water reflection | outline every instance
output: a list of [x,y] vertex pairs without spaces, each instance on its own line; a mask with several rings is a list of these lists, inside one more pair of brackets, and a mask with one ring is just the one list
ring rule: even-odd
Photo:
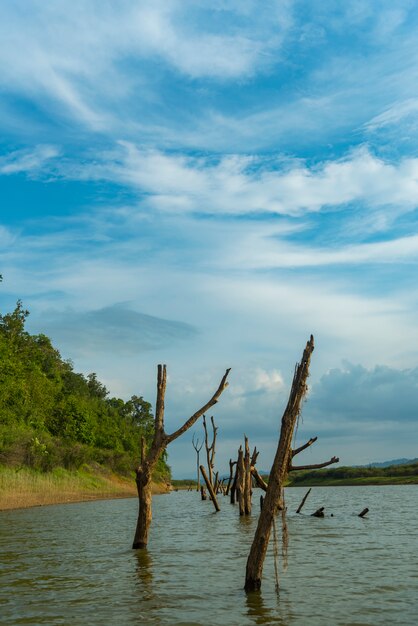
[[262,594],[256,591],[256,592],[247,593],[246,596],[247,614],[255,624],[268,624],[275,623],[279,624],[282,622],[277,622],[277,618],[272,614],[272,610],[264,604]]
[[153,577],[153,561],[151,555],[147,549],[143,549],[134,551],[134,557],[136,561],[136,569],[137,583],[148,588],[152,587]]

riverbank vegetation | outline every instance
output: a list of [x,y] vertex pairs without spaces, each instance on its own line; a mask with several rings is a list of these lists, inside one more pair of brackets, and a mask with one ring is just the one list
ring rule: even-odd
[[[25,330],[25,323],[29,313],[19,300],[14,311],[0,316],[0,466],[13,469],[17,476],[27,469],[41,473],[53,473],[61,469],[71,473],[90,468],[93,476],[99,466],[117,475],[131,478],[134,486],[133,472],[139,460],[141,438],[151,443],[154,430],[154,421],[151,405],[140,396],[134,395],[127,401],[109,396],[108,390],[98,379],[94,372],[86,376],[74,371],[72,363],[63,359],[48,337],[42,334],[32,335]],[[155,481],[166,483],[170,481],[170,469],[167,463],[167,458],[164,453],[156,465],[153,477]]]
[[[340,486],[400,484],[418,484],[418,461],[412,461],[414,462],[383,467],[343,467],[324,470],[306,471],[294,472],[289,475],[286,486],[290,487],[321,486]],[[185,479],[179,480],[173,479],[172,484],[173,488],[177,489],[192,490],[196,490],[196,480],[190,479]],[[268,475],[262,474],[263,480],[268,484]]]
[[289,477],[288,486],[304,486],[371,485],[398,484],[418,484],[418,461],[413,462],[400,465],[395,465],[384,467],[341,467],[324,470],[294,472]]

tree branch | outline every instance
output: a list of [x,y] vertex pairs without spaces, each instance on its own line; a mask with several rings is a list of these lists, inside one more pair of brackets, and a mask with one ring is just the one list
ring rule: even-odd
[[316,436],[312,438],[310,438],[310,440],[308,442],[298,448],[294,450],[292,450],[292,457],[298,454],[304,450],[309,447],[315,442],[316,442],[318,437]]
[[265,491],[267,491],[267,484],[258,472],[256,468],[252,466],[251,469],[251,473],[255,480],[258,487],[259,487]]
[[156,411],[155,416],[155,438],[162,435],[164,430],[164,403],[166,387],[166,365],[158,364],[157,389]]
[[177,438],[190,428],[197,420],[200,417],[212,406],[217,403],[220,396],[228,385],[227,380],[228,375],[230,371],[230,368],[228,368],[225,373],[216,391],[210,400],[189,418],[183,425],[183,426],[170,435],[166,435],[166,440],[167,444],[168,444]]
[[330,465],[339,462],[339,458],[337,457],[333,457],[328,461],[323,463],[310,465],[300,466],[291,466],[289,467],[289,471],[296,471],[312,469],[319,469]]

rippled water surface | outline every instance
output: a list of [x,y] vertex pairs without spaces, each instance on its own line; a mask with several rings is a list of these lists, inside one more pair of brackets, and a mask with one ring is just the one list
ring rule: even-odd
[[[255,503],[252,519],[239,518],[237,508],[230,505],[227,498],[221,499],[221,513],[213,514],[210,502],[201,502],[196,492],[180,492],[154,497],[151,539],[148,551],[134,551],[130,548],[136,521],[137,503],[135,499],[103,501],[0,512],[0,624],[125,625],[129,624],[212,625],[239,625],[262,624],[305,625],[418,624],[418,488],[414,486],[366,487],[313,488],[301,516],[294,513],[306,490],[293,488],[287,490],[289,548],[287,571],[279,556],[280,592],[275,592],[272,541],[266,559],[261,593],[246,595],[243,590],[246,560],[257,520],[259,491],[255,491]],[[326,506],[326,519],[313,518],[308,514],[320,506]],[[367,505],[370,511],[366,519],[356,516]],[[278,521],[280,543],[280,517]]]

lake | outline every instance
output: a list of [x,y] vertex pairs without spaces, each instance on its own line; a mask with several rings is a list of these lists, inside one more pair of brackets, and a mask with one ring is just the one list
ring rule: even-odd
[[[254,509],[251,518],[240,518],[236,507],[220,496],[221,513],[214,514],[210,501],[202,502],[196,492],[178,492],[154,497],[151,540],[147,551],[133,551],[131,547],[137,514],[137,499],[98,501],[0,512],[0,624],[131,625],[245,625],[260,624],[295,625],[414,625],[418,623],[418,521],[417,508],[418,486],[314,487],[303,509],[304,515],[296,515],[295,511],[307,489],[301,488],[286,489],[288,536],[288,565],[285,571],[281,550],[281,517],[277,518],[280,590],[275,592],[274,543],[272,536],[265,564],[262,591],[247,596],[243,590],[246,561],[257,521],[260,490],[254,490]],[[321,505],[328,516],[321,519],[308,515]],[[366,506],[370,509],[367,518],[361,519],[356,515]]]

